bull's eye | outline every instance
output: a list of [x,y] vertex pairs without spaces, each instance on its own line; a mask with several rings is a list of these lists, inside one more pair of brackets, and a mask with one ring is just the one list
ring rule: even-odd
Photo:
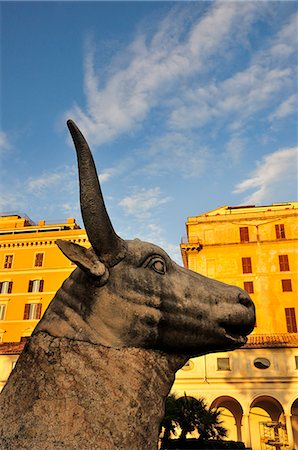
[[147,267],[152,269],[159,274],[165,274],[166,272],[166,264],[164,260],[159,256],[154,256],[147,259],[144,265],[144,267]]

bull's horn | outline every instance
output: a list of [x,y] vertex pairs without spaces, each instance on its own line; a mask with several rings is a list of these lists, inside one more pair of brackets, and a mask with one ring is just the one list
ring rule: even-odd
[[111,267],[118,263],[126,255],[126,243],[115,233],[106,209],[101,190],[94,161],[89,147],[84,137],[76,125],[72,120],[68,120],[67,123],[69,130],[73,139],[77,154],[79,175],[81,212],[89,240],[96,254],[102,262]]

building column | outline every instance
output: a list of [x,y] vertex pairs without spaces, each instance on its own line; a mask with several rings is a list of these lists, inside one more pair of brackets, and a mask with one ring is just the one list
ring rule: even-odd
[[286,423],[286,427],[288,439],[289,450],[295,450],[295,446],[293,433],[291,417],[291,414],[285,414]]
[[242,419],[242,440],[244,443],[246,447],[251,448],[251,440],[250,425],[250,421],[249,414],[243,414]]

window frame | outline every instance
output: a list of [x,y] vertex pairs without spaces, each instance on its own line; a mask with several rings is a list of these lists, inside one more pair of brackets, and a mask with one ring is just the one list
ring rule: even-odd
[[297,333],[297,325],[295,309],[294,307],[289,307],[291,308],[285,308],[285,313],[287,332],[290,333]]
[[249,236],[249,227],[247,226],[245,227],[239,227],[240,237],[240,241],[241,243],[245,243],[250,241]]
[[[43,267],[44,262],[44,258],[45,254],[44,252],[36,252],[34,256],[34,266],[35,268],[42,267]],[[41,257],[41,262],[39,259],[40,255]]]
[[242,257],[242,273],[245,274],[251,274],[252,272],[252,264],[251,257]]
[[253,294],[254,292],[254,286],[253,281],[246,281],[242,282],[244,283],[244,290],[249,294]]
[[7,308],[7,304],[5,303],[0,303],[0,321],[5,320],[6,312]]
[[26,303],[24,309],[23,321],[24,320],[40,320],[41,316],[42,307],[42,303]]
[[283,279],[281,280],[282,286],[282,291],[285,292],[291,292],[293,291],[292,286],[292,284],[291,279]]
[[279,267],[281,272],[290,271],[289,259],[287,254],[281,254],[283,255],[278,255],[279,259]]
[[285,232],[285,228],[284,224],[277,224],[276,223],[275,228],[276,239],[280,240],[281,239],[285,239],[286,237]]
[[[13,265],[14,259],[14,254],[12,253],[8,253],[10,254],[5,254],[4,257],[4,261],[3,268],[6,269],[11,269]],[[11,258],[11,260],[8,259]]]
[[[28,288],[28,292],[31,293],[43,292],[44,284],[44,280],[42,279],[35,279],[33,280],[29,280]],[[35,289],[35,285],[37,286]]]
[[[10,294],[12,291],[13,282],[11,281],[5,280],[0,282],[0,294]],[[5,292],[4,290],[4,286],[7,286],[7,290]]]
[[[231,371],[230,358],[228,357],[217,357],[217,371]],[[223,367],[220,367],[220,363],[223,363]],[[224,367],[225,366],[227,367]]]

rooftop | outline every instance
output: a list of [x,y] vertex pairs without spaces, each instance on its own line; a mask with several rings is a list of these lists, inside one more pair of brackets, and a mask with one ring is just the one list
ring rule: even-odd
[[243,348],[269,348],[276,347],[274,348],[287,347],[298,347],[298,333],[284,333],[282,334],[253,334],[248,337],[247,343]]
[[266,216],[276,212],[283,213],[292,212],[294,209],[296,214],[298,211],[298,202],[285,202],[281,203],[274,203],[270,205],[246,205],[232,206],[224,205],[215,209],[202,214],[197,216],[189,217],[187,222],[194,222],[205,218],[217,216],[225,216],[238,215],[242,214],[247,215],[251,214],[253,215],[257,214],[261,214]]

